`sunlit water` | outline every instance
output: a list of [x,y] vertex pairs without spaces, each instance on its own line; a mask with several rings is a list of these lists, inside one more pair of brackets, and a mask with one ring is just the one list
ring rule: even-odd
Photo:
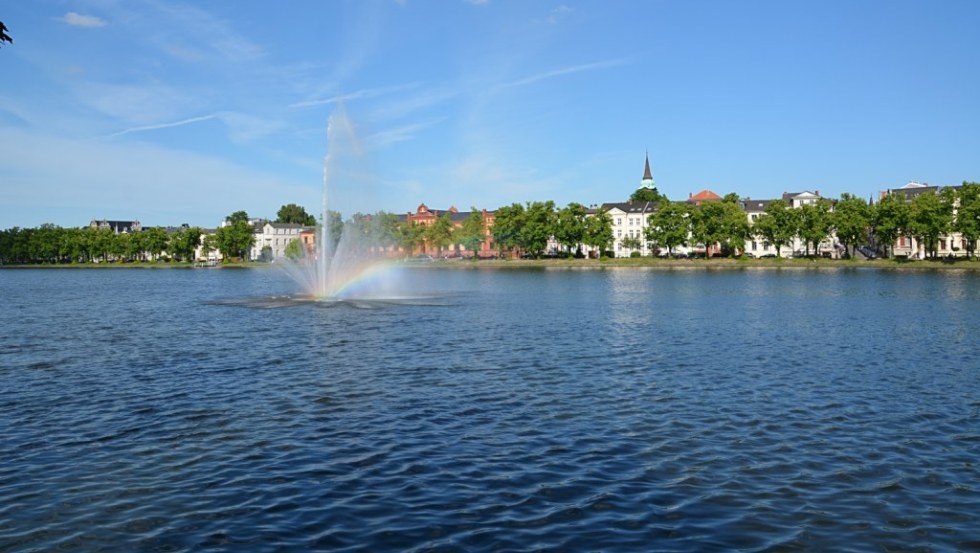
[[438,551],[973,550],[980,548],[980,277],[966,274],[914,274],[871,271],[408,271],[411,287],[445,299],[434,305],[385,304],[366,309],[301,302],[282,310],[248,303],[296,293],[292,282],[273,270],[0,270],[0,551],[121,551],[248,550]]

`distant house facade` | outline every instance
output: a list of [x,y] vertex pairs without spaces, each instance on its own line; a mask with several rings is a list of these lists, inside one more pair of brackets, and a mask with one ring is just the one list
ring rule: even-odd
[[272,259],[285,257],[288,244],[294,240],[302,240],[303,231],[308,231],[312,228],[298,224],[277,223],[264,221],[253,224],[255,241],[250,252],[251,259],[256,260],[263,258],[262,254],[263,250],[268,251]]
[[116,234],[130,234],[136,232],[140,232],[142,229],[141,223],[137,220],[128,221],[114,220],[99,220],[93,219],[89,225],[91,228],[112,230]]
[[[740,201],[742,207],[746,214],[750,227],[751,236],[746,240],[745,253],[758,257],[769,255],[777,255],[783,257],[791,257],[795,255],[803,255],[807,247],[799,237],[794,237],[788,244],[784,244],[777,253],[775,246],[770,244],[761,236],[752,233],[752,229],[759,217],[763,215],[768,206],[775,199],[758,200],[746,198]],[[789,209],[797,209],[805,205],[815,205],[823,199],[818,191],[784,192],[779,199],[783,200]],[[838,257],[842,253],[842,249],[839,245],[835,233],[831,234],[819,244],[816,251],[810,254],[819,256]]]
[[[408,212],[400,217],[400,224],[412,224],[429,227],[442,217],[447,215],[455,228],[461,227],[473,212],[467,211],[459,211],[454,205],[446,210],[431,209],[423,202],[418,206],[414,212]],[[495,219],[495,212],[483,209],[480,212],[484,220],[484,238],[477,250],[473,251],[466,248],[461,244],[454,244],[448,247],[449,254],[465,257],[496,257],[500,252],[495,249],[491,230]],[[411,252],[404,252],[414,255],[425,254],[434,255],[439,253],[439,248],[422,240]],[[446,249],[442,249],[442,254],[446,255]]]

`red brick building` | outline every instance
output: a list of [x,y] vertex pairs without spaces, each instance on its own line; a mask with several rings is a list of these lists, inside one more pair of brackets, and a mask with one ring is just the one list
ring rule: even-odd
[[[448,215],[455,228],[461,227],[464,222],[473,212],[462,212],[453,206],[446,210],[435,210],[428,208],[424,203],[419,205],[415,212],[407,212],[401,219],[406,224],[413,224],[425,226],[433,225],[441,216]],[[494,248],[493,238],[490,230],[494,222],[495,212],[484,209],[480,211],[484,219],[484,239],[479,249],[475,252],[466,249],[460,244],[451,245],[448,249],[450,255],[456,255],[464,257],[471,257],[475,255],[479,257],[491,257],[496,256],[500,253]],[[437,248],[423,242],[410,253],[414,255],[421,254],[437,254]],[[442,254],[447,254],[445,249]]]

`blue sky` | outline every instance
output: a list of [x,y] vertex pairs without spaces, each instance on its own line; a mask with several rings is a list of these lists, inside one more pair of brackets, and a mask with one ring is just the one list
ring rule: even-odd
[[341,146],[357,146],[356,177],[330,179],[342,212],[386,210],[403,213],[424,202],[431,207],[488,208],[531,200],[591,203],[625,200],[639,184],[647,149],[658,188],[676,200],[703,189],[764,199],[807,188],[832,197],[846,191],[867,197],[914,180],[947,185],[980,178],[980,51],[974,39],[980,1],[771,1],[395,1],[185,2],[162,0],[39,0],[0,3],[0,14],[16,44],[0,48],[0,226],[85,225],[91,218],[138,219],[145,225],[189,224],[213,227],[234,210],[271,218],[283,203],[298,203],[318,213],[328,117],[342,104],[357,131]]

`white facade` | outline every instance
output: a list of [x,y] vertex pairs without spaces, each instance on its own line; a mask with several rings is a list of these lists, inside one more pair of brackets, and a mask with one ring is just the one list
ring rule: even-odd
[[[745,253],[758,257],[770,255],[777,255],[781,257],[801,256],[806,253],[806,244],[798,237],[793,237],[789,243],[782,246],[777,253],[776,246],[769,244],[763,237],[754,235],[746,240]],[[798,193],[784,193],[781,198],[789,208],[799,208],[805,205],[814,205],[822,199],[818,192],[805,191]],[[751,232],[751,228],[759,217],[764,213],[765,209],[772,200],[758,200],[744,199],[742,205],[748,218]],[[811,255],[821,256],[840,257],[841,250],[838,246],[836,234],[833,230],[830,235],[818,245],[817,251],[810,251]]]
[[289,224],[264,222],[261,226],[257,225],[254,235],[255,241],[251,251],[251,259],[256,260],[261,258],[262,251],[265,247],[269,247],[273,258],[285,257],[286,248],[291,241],[300,239],[300,235],[307,227],[297,224]]

